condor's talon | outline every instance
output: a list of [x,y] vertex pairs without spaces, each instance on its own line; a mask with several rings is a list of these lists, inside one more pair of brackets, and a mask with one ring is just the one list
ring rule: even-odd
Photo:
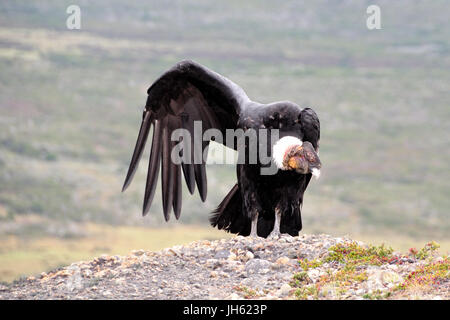
[[271,233],[269,234],[268,239],[273,239],[271,240],[279,239],[281,236],[280,228],[281,214],[281,210],[278,208],[276,208],[275,211],[275,218],[274,227]]
[[281,233],[272,231],[267,238],[267,239],[272,240],[277,240],[281,238]]

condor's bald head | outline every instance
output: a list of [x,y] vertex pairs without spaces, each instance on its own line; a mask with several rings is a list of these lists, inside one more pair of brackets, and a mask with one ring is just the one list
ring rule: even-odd
[[290,136],[286,136],[277,141],[273,148],[273,159],[278,168],[282,170],[294,170],[301,174],[306,174],[310,173],[317,178],[320,176],[321,162],[317,153],[312,144],[307,141],[303,142],[298,138]]

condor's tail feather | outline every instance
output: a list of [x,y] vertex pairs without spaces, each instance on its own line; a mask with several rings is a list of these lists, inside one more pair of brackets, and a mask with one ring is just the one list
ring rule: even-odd
[[242,212],[242,199],[240,191],[237,183],[230,191],[222,201],[219,205],[216,210],[213,211],[211,216],[209,220],[212,226],[216,227],[220,230],[222,229],[229,232],[234,233],[241,234],[239,235],[249,234],[250,228],[250,221]]
[[[244,236],[249,236],[251,229],[251,220],[243,213],[241,192],[239,190],[238,184],[236,184],[230,191],[214,211],[209,219],[211,226],[219,228],[217,229]],[[281,233],[286,233],[292,236],[298,236],[299,232],[302,228],[300,207],[302,199],[297,205],[290,206],[286,212],[282,216],[280,226]],[[263,212],[261,212],[258,219],[258,236],[266,238],[270,234],[274,227],[275,217],[273,213],[268,215]]]

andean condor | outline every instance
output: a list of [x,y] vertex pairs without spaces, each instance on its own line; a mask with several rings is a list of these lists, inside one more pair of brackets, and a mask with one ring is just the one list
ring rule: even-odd
[[[297,104],[286,101],[264,104],[252,101],[240,87],[225,77],[193,61],[186,60],[178,63],[165,73],[150,86],[137,141],[122,191],[128,187],[134,175],[143,152],[150,128],[153,124],[153,134],[143,208],[143,215],[147,215],[153,199],[161,165],[162,173],[162,196],[164,216],[167,222],[172,208],[177,219],[180,215],[182,198],[181,169],[189,191],[192,195],[197,185],[201,200],[205,201],[207,190],[207,182],[205,168],[205,160],[201,155],[210,142],[205,140],[200,146],[195,148],[193,139],[181,143],[190,144],[191,158],[178,164],[171,161],[171,152],[177,143],[170,138],[174,129],[183,128],[187,130],[194,136],[194,121],[201,121],[203,131],[213,128],[217,129],[226,137],[225,131],[229,129],[256,130],[266,129],[270,132],[278,128],[279,139],[273,143],[269,141],[268,151],[272,165],[276,165],[275,175],[261,174],[261,168],[268,165],[260,162],[250,164],[247,157],[245,163],[237,163],[237,182],[210,217],[210,222],[213,227],[242,235],[277,238],[285,232],[295,237],[302,228],[301,209],[304,193],[313,174],[316,178],[320,173],[321,163],[318,156],[320,133],[320,124],[316,113],[310,108],[300,108]],[[200,161],[193,162],[195,155],[200,155]],[[223,144],[229,146],[230,142],[225,137]],[[247,141],[244,150],[248,151]]]

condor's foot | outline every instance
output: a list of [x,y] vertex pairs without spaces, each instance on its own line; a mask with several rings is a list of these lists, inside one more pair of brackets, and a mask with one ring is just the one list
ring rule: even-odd
[[272,231],[267,238],[268,239],[273,240],[277,240],[281,238],[292,238],[292,236],[291,235],[287,233],[283,233]]
[[280,238],[282,235],[279,230],[274,230],[269,234],[270,235],[266,238],[270,240],[275,240]]
[[249,236],[252,239],[263,239],[263,238],[257,235],[257,233],[256,226],[254,229],[253,227]]
[[250,237],[253,239],[260,239],[262,238],[257,235],[257,228],[258,216],[258,212],[255,212],[251,223],[251,228]]

